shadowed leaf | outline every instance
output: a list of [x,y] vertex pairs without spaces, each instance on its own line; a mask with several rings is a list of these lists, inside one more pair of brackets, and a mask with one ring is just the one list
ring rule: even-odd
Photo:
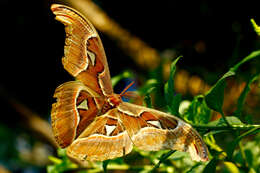
[[229,77],[235,75],[235,73],[240,66],[246,62],[250,60],[259,56],[260,55],[260,51],[254,51],[242,60],[235,65],[229,69],[229,71],[222,76],[211,89],[207,92],[205,96],[205,100],[209,108],[210,108],[220,113],[221,113],[222,116],[226,124],[228,125],[228,123],[225,118],[222,109],[224,97],[224,90],[226,86],[226,82],[225,80]]
[[247,136],[250,135],[254,134],[258,132],[260,132],[260,128],[256,128],[258,127],[251,129],[239,136],[232,142],[228,145],[227,150],[228,158],[231,160],[233,156],[234,151],[239,142],[242,138]]
[[180,55],[179,57],[174,60],[171,65],[170,70],[170,74],[169,79],[165,85],[164,88],[164,93],[166,102],[170,111],[173,115],[179,115],[178,109],[181,101],[181,95],[179,94],[175,94],[174,89],[174,77],[176,70],[176,64],[181,57]]
[[102,165],[104,173],[107,173],[107,166],[110,160],[106,160],[102,162],[104,163]]
[[152,103],[150,94],[156,89],[155,87],[151,87],[151,88],[147,90],[146,95],[145,93],[144,101],[146,105],[146,107],[151,108],[152,108]]
[[241,114],[244,103],[247,95],[250,90],[250,86],[254,81],[258,79],[259,75],[260,74],[256,74],[249,78],[247,83],[240,96],[239,97],[238,101],[237,102],[237,108],[234,114],[239,117],[241,117]]
[[218,162],[217,158],[213,158],[206,166],[203,171],[203,173],[210,173],[208,172],[212,173],[215,173],[216,171],[216,167]]
[[141,95],[146,95],[148,91],[152,88],[155,88],[155,90],[158,86],[159,85],[157,80],[155,79],[150,79],[148,80],[147,80],[145,84],[140,88],[139,87],[138,91],[140,94]]
[[162,154],[162,155],[159,159],[159,161],[154,167],[152,171],[153,172],[155,172],[157,168],[159,168],[161,163],[163,162],[175,152],[176,152],[176,150],[172,150],[164,154]]
[[232,71],[230,71],[225,74],[224,75],[223,77],[219,79],[215,85],[207,92],[205,96],[205,100],[209,108],[213,109],[214,110],[223,114],[222,108],[224,97],[224,90],[226,86],[226,83],[225,79],[231,76],[235,75],[236,74]]
[[196,124],[207,124],[209,121],[211,116],[211,112],[209,108],[208,108],[206,104],[203,96],[200,95],[195,97],[184,115],[185,120],[187,120],[192,122]]

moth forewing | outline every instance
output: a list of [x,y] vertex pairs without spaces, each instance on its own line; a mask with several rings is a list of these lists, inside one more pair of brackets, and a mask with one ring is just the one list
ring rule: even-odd
[[64,68],[73,76],[100,95],[111,95],[113,92],[110,76],[109,70],[106,57],[102,43],[99,36],[97,32],[93,26],[85,17],[75,10],[69,7],[63,5],[57,4],[53,4],[51,7],[52,12],[56,15],[56,19],[65,25],[66,36],[64,50],[64,56],[62,60]]

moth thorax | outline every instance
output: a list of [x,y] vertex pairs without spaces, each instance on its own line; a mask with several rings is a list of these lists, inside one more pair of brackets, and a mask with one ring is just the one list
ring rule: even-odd
[[118,106],[121,102],[122,101],[120,95],[116,94],[111,95],[108,99],[109,103],[113,105],[114,106]]

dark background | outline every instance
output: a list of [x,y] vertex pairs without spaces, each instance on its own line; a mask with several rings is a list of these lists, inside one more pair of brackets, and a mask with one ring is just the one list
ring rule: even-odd
[[[250,19],[254,18],[256,23],[260,24],[260,20],[259,16],[260,6],[249,1],[208,1],[204,0],[194,1],[142,1],[138,0],[124,1],[106,1],[96,0],[95,2],[112,18],[124,28],[133,34],[139,37],[151,46],[161,52],[167,49],[174,49],[178,55],[183,55],[184,57],[178,67],[205,78],[205,72],[209,74],[223,74],[233,64],[247,55],[252,51],[257,49],[257,45],[259,41],[250,23]],[[1,58],[0,65],[1,80],[0,87],[2,95],[15,98],[39,114],[45,119],[49,119],[51,105],[54,101],[52,96],[56,87],[63,82],[74,79],[62,68],[61,59],[63,52],[64,40],[65,34],[63,25],[55,20],[49,8],[53,1],[36,0],[38,1],[23,1],[1,0],[1,34],[0,38],[1,46]],[[110,68],[111,76],[118,74],[128,68],[138,68],[128,56],[116,46],[116,44],[105,35],[100,33],[106,52]],[[23,129],[21,127],[19,116],[13,108],[1,96],[1,103],[0,124],[12,129],[19,129],[14,132],[22,133]],[[199,43],[203,43],[204,48],[203,51],[196,51],[195,46]],[[4,163],[8,165],[8,161],[1,161],[0,157],[0,164]],[[6,142],[2,140],[0,147]],[[213,81],[219,78],[221,76],[216,76]]]

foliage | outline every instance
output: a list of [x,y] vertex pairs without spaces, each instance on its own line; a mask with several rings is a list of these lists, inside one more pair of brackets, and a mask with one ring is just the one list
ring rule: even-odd
[[177,61],[182,57],[178,57],[171,65],[170,77],[167,83],[165,84],[164,89],[164,93],[166,102],[169,110],[171,114],[179,116],[179,112],[178,110],[181,99],[181,95],[179,94],[175,94],[174,91],[174,76],[176,69],[176,65]]
[[255,31],[257,34],[258,35],[260,36],[260,28],[256,23],[253,18],[252,20],[251,18],[251,22]]
[[[99,172],[118,169],[123,170],[129,170],[141,172],[201,172],[214,172],[221,169],[226,172],[260,172],[259,159],[260,152],[258,147],[260,143],[260,135],[258,133],[260,129],[260,125],[253,125],[244,123],[239,119],[243,114],[243,106],[247,95],[250,90],[250,86],[254,81],[258,80],[258,73],[249,77],[246,85],[237,102],[237,108],[233,115],[225,116],[222,109],[224,97],[224,90],[226,86],[226,79],[234,75],[240,66],[246,62],[260,56],[260,51],[255,51],[234,66],[217,81],[215,85],[204,95],[195,96],[183,114],[179,114],[179,107],[181,100],[181,95],[174,92],[174,76],[176,69],[176,64],[179,59],[178,57],[171,65],[170,77],[164,86],[159,83],[160,79],[149,79],[143,87],[140,87],[139,93],[144,96],[146,105],[152,107],[152,97],[153,93],[161,89],[157,87],[163,86],[165,102],[167,103],[168,111],[180,117],[189,122],[203,134],[204,139],[208,146],[210,151],[210,161],[206,163],[198,163],[191,161],[187,153],[175,151],[168,151],[148,152],[135,149],[132,153],[123,158],[120,158],[110,161],[92,163],[90,167],[79,172]],[[60,172],[73,169],[79,169],[79,167],[70,161],[65,154],[58,154],[61,158],[49,157],[54,164],[49,166],[47,170],[50,173]],[[225,133],[229,133],[234,140],[228,143],[224,151],[220,145],[221,141],[217,142],[216,137]],[[214,121],[210,121],[213,110],[219,112],[223,117]],[[126,72],[112,79],[117,82],[125,76],[128,77],[130,75],[122,75],[130,72]],[[251,141],[243,140],[246,136],[250,136],[256,139]]]
[[49,156],[50,161],[51,161],[56,164],[48,166],[47,169],[48,173],[55,173],[64,172],[70,170],[72,170],[78,168],[78,164],[77,166],[74,162],[73,164],[66,155],[66,150],[64,149],[58,149],[58,153],[57,151],[59,157],[60,157],[60,159],[58,158],[52,157],[54,156]]
[[[182,96],[174,91],[174,77],[176,70],[176,64],[180,57],[174,60],[170,67],[170,75],[169,79],[166,83],[162,82],[161,72],[149,79],[139,90],[139,94],[144,97],[145,105],[149,107],[158,107],[155,102],[151,102],[155,99],[161,100],[162,103],[166,103],[166,111],[179,117],[190,123],[200,132],[210,151],[210,160],[205,163],[192,161],[187,153],[176,151],[166,151],[150,152],[139,150],[135,148],[133,152],[123,158],[119,158],[103,162],[95,162],[88,165],[86,169],[81,169],[69,160],[63,150],[59,150],[58,158],[50,156],[50,160],[54,163],[47,168],[49,173],[61,172],[71,170],[78,170],[78,172],[107,172],[113,170],[131,171],[144,173],[149,172],[217,172],[252,172],[260,172],[260,151],[259,147],[260,143],[260,125],[251,124],[243,121],[247,115],[243,108],[252,83],[259,81],[259,72],[256,72],[247,78],[246,84],[238,99],[235,111],[231,114],[226,115],[222,109],[225,98],[224,95],[227,85],[227,81],[231,76],[235,76],[240,67],[247,62],[255,59],[260,56],[260,51],[254,51],[247,56],[232,67],[215,83],[205,95],[197,95],[190,101],[184,112],[179,112],[180,106],[182,101]],[[112,79],[114,85],[122,79],[134,76],[129,72],[125,72]],[[213,113],[219,113],[222,117],[213,121],[211,119]],[[163,110],[165,107],[161,107]]]

